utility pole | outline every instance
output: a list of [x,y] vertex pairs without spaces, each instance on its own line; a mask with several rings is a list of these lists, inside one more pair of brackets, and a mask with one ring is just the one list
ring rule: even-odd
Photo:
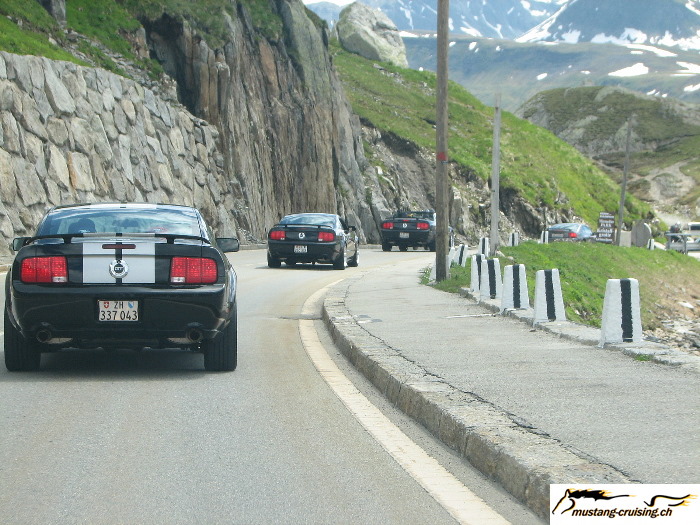
[[632,120],[630,116],[628,120],[627,125],[626,148],[623,172],[623,179],[621,187],[621,193],[618,217],[617,234],[617,246],[621,245],[622,231],[624,224],[623,220],[624,214],[626,195],[626,189],[628,176],[629,166]]
[[436,278],[438,282],[449,278],[449,269],[447,261],[448,251],[448,233],[449,211],[448,198],[447,153],[448,105],[447,89],[448,81],[448,62],[449,0],[438,0],[437,33],[437,96],[436,119],[436,213]]
[[490,236],[490,256],[494,256],[498,249],[499,245],[499,221],[500,217],[499,213],[500,207],[500,138],[501,116],[501,96],[498,92],[495,101],[494,128],[493,135],[492,167],[491,184],[491,213]]

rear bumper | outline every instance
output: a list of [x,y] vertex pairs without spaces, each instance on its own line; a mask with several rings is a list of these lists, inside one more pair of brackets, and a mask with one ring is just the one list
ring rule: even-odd
[[409,231],[409,232],[398,230],[382,230],[381,233],[383,243],[394,245],[419,246],[426,246],[435,239],[434,231],[429,230],[427,231]]
[[[268,253],[274,258],[284,261],[332,263],[340,254],[340,249],[338,243],[305,243],[283,242],[268,241]],[[295,246],[306,246],[306,253],[301,253],[295,252]]]
[[[191,346],[200,340],[214,338],[228,322],[232,314],[233,304],[229,297],[227,285],[218,284],[182,289],[163,289],[134,287],[121,291],[112,286],[82,287],[78,289],[63,287],[53,289],[20,285],[24,290],[13,289],[10,313],[11,320],[25,338],[45,342],[49,350],[52,345],[85,348],[100,347],[145,347]],[[138,321],[98,321],[98,300],[120,300],[139,301]]]

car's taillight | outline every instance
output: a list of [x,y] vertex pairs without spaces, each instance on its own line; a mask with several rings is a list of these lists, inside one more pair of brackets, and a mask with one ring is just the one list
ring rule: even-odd
[[569,232],[568,234],[569,238],[577,238],[577,233],[573,232]]
[[381,227],[384,229],[393,229],[394,225],[393,222],[384,222]]
[[68,279],[67,272],[67,261],[65,256],[47,256],[43,257],[32,257],[24,259],[21,264],[20,275],[21,281],[27,283],[66,283]]
[[416,223],[416,228],[419,230],[428,230],[430,227],[429,223],[425,222],[420,222],[420,221]]
[[283,230],[274,230],[269,233],[269,238],[272,240],[283,240],[286,238],[285,231]]
[[170,278],[170,282],[174,284],[211,284],[217,282],[217,265],[215,259],[191,257],[173,257],[171,261]]
[[335,239],[335,234],[332,232],[320,231],[318,234],[318,241],[327,242],[334,241]]

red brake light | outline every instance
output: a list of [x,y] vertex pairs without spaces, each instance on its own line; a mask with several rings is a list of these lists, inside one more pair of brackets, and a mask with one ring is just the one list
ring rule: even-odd
[[577,233],[573,232],[569,232],[568,236],[570,237],[568,238],[575,238],[577,237]]
[[384,222],[381,227],[384,229],[393,229],[394,225],[393,222]]
[[286,238],[285,231],[283,230],[272,230],[269,234],[269,238],[272,240],[283,240]]
[[333,232],[319,231],[318,236],[318,241],[327,242],[334,241],[335,239],[335,235]]
[[416,227],[419,230],[428,230],[430,226],[429,223],[425,222],[419,222],[421,221],[417,222]]
[[211,284],[216,282],[218,275],[216,262],[214,259],[190,257],[173,257],[171,261],[170,278],[170,282],[174,284]]
[[45,257],[32,257],[24,259],[21,264],[20,273],[20,281],[27,283],[67,283],[67,261],[65,256],[47,256]]

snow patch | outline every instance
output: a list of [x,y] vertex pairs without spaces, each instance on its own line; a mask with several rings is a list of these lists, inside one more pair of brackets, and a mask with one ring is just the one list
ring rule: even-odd
[[679,71],[679,73],[688,74],[700,74],[700,65],[692,63],[684,62],[677,62],[677,63],[680,67],[685,69],[685,71]]
[[649,73],[649,68],[642,63],[638,63],[634,65],[626,68],[625,68],[609,73],[609,76],[620,77],[628,77],[639,76],[644,75]]
[[538,75],[536,77],[538,81],[544,80],[548,75],[548,73],[542,73]]
[[688,92],[689,93],[694,92],[700,90],[700,84],[697,84],[693,85],[685,86],[683,89],[684,92]]

